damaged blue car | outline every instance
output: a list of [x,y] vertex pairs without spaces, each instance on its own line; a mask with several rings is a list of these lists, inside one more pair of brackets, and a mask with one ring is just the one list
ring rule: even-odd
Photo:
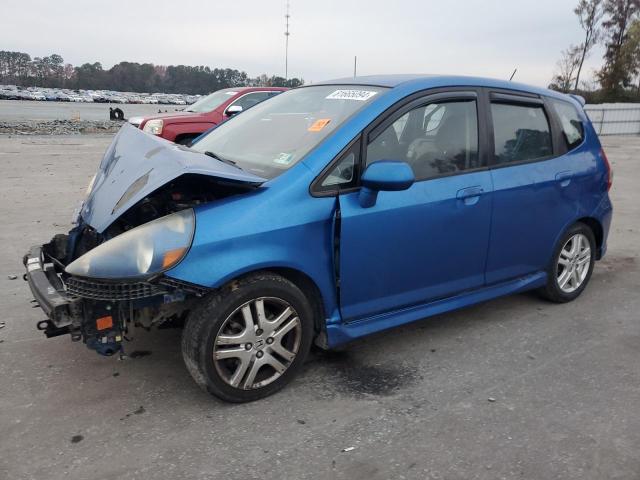
[[252,401],[278,391],[298,373],[312,345],[329,349],[368,334],[508,294],[536,289],[548,300],[567,303],[583,293],[596,261],[604,256],[612,209],[608,194],[613,174],[580,98],[509,82],[477,78],[442,76],[380,76],[332,81],[290,90],[235,117],[197,139],[190,148],[170,143],[125,124],[106,152],[71,231],[30,250],[24,259],[30,290],[47,317],[37,325],[49,337],[68,335],[104,356],[122,352],[127,331],[134,326],[152,327],[171,321],[183,321],[182,350],[186,367],[200,387],[228,402]]

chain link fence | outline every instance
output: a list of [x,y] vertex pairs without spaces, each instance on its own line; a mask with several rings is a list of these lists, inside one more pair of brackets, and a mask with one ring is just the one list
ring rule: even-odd
[[640,135],[640,104],[602,104],[600,105],[586,105],[585,110],[599,136],[612,135]]

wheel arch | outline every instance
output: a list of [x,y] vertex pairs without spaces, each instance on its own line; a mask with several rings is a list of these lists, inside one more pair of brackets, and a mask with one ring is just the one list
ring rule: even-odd
[[310,303],[313,314],[315,336],[320,338],[321,345],[323,343],[322,337],[326,338],[326,312],[323,295],[317,283],[307,274],[300,270],[290,267],[274,266],[257,269],[245,272],[226,283],[232,284],[242,278],[262,272],[269,272],[279,275],[288,280],[301,290]]
[[599,220],[593,217],[583,217],[579,219],[574,223],[582,223],[588,226],[591,230],[593,232],[596,244],[596,259],[599,260],[602,255],[602,249],[604,238],[604,230],[602,225]]

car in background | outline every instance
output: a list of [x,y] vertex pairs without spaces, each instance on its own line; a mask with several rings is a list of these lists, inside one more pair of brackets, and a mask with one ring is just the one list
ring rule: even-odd
[[10,90],[6,89],[4,90],[0,90],[0,99],[5,100],[20,100],[21,98],[16,90]]
[[41,92],[39,91],[32,91],[31,94],[32,99],[35,100],[42,101],[46,101],[47,99],[45,95]]
[[30,100],[35,100],[33,95],[30,91],[22,90],[20,92],[20,89],[17,93],[19,99],[23,100],[27,100],[32,101]]
[[80,89],[74,90],[65,88],[49,87],[26,87],[0,84],[0,99],[47,101],[71,101],[89,103],[147,104],[177,105],[181,106],[195,103],[202,96],[176,93],[167,94],[161,93],[124,92],[109,90],[89,90]]
[[133,117],[129,119],[130,123],[146,132],[180,144],[188,144],[202,133],[219,124],[236,114],[248,109],[257,104],[281,93],[288,89],[279,87],[243,87],[222,89],[202,98],[180,112],[175,112],[160,114],[148,117]]

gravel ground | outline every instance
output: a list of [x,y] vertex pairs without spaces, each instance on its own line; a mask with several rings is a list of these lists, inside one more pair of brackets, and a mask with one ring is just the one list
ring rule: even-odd
[[63,135],[93,133],[114,133],[118,131],[124,122],[111,121],[71,120],[51,120],[49,121],[0,121],[0,134],[19,135]]
[[562,306],[545,303],[532,294],[516,295],[436,317],[359,341],[342,352],[312,355],[299,379],[275,396],[247,405],[226,405],[198,390],[181,362],[178,329],[135,332],[128,361],[100,357],[65,337],[46,340],[34,327],[44,314],[29,304],[31,297],[22,276],[21,256],[31,244],[47,241],[55,232],[66,231],[72,210],[80,199],[111,136],[84,135],[44,137],[0,137],[0,210],[4,226],[0,231],[0,301],[4,312],[0,328],[0,479],[128,479],[381,479],[638,479],[640,474],[640,206],[640,137],[605,138],[605,146],[616,173],[612,195],[615,211],[607,258],[597,264],[590,286],[577,301]]
[[24,101],[0,100],[0,135],[54,135],[116,133],[123,123],[109,120],[109,108],[120,108],[127,119],[134,116],[147,116],[166,111],[171,112],[185,107],[170,105],[116,104]]

